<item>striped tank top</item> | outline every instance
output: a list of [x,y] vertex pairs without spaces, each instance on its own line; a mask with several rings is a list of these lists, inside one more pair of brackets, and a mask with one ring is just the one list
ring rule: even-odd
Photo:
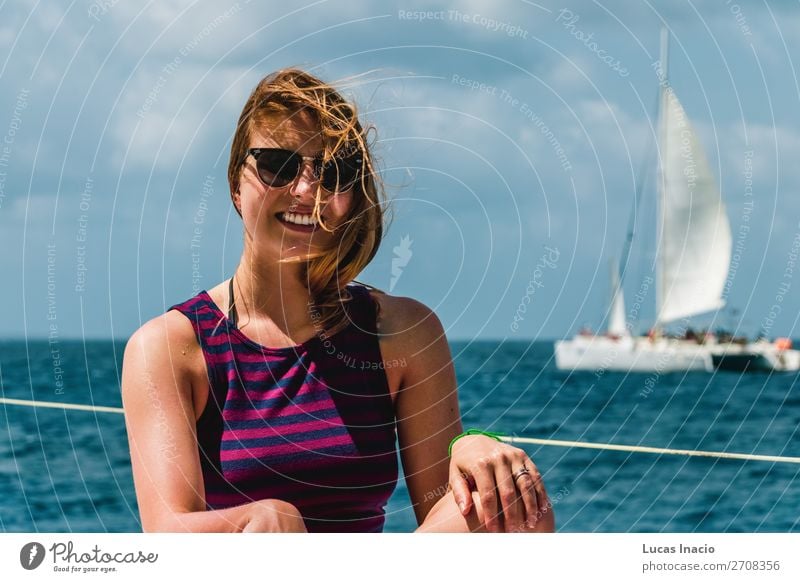
[[205,291],[169,309],[177,309],[191,321],[206,362],[210,389],[207,404],[196,424],[207,509],[227,508],[263,499],[279,499],[297,506],[309,532],[382,532],[385,517],[384,508],[395,487],[398,476],[395,417],[376,332],[376,306],[366,287],[353,284],[347,286],[352,299],[344,303],[349,325],[330,337],[321,333],[300,345],[282,348],[264,347],[247,338],[224,314]]

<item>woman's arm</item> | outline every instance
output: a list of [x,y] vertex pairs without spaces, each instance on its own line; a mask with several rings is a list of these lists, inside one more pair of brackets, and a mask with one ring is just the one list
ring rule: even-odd
[[197,412],[193,400],[192,383],[209,380],[193,377],[192,358],[202,357],[190,322],[180,313],[171,311],[145,324],[130,339],[125,350],[122,375],[122,392],[135,486],[143,531],[204,532],[294,531],[305,531],[302,517],[292,505],[276,500],[265,500],[223,510],[206,511],[204,489],[196,433]]
[[[448,458],[447,452],[450,441],[463,431],[459,411],[455,373],[449,348],[441,322],[429,308],[412,299],[379,295],[382,313],[379,325],[384,360],[397,359],[409,363],[402,371],[396,402],[396,414],[401,457],[408,488],[418,522],[421,526],[435,506],[435,525],[426,522],[424,529],[428,531],[504,531],[553,531],[553,516],[541,478],[534,464],[522,450],[493,440],[485,436],[468,436],[458,440],[453,449],[453,459]],[[513,478],[512,472],[526,466],[531,474]],[[470,491],[469,481],[478,491]],[[448,492],[448,482],[454,491]]]
[[427,307],[413,299],[377,294],[381,307],[379,326],[382,354],[385,360],[405,361],[407,365],[403,368],[395,405],[400,452],[407,486],[418,524],[422,523],[435,504],[446,495],[449,471],[448,445],[453,438],[462,432],[453,363],[442,325],[436,315]]

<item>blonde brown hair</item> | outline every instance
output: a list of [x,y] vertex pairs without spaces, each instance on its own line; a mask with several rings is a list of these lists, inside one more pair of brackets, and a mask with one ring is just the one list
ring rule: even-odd
[[374,258],[383,236],[385,195],[382,183],[375,173],[368,135],[373,128],[363,128],[358,119],[356,106],[348,101],[331,85],[300,69],[288,68],[273,72],[259,82],[244,105],[232,142],[228,173],[231,197],[239,190],[241,172],[255,127],[262,127],[274,122],[275,114],[292,115],[305,111],[312,114],[319,127],[323,145],[323,162],[357,151],[362,153],[362,165],[359,180],[354,184],[351,208],[344,222],[331,230],[321,216],[321,202],[325,192],[318,186],[312,217],[319,221],[322,228],[337,233],[330,248],[303,256],[303,276],[314,302],[312,317],[323,333],[335,333],[348,322],[341,304],[350,298],[344,289]]

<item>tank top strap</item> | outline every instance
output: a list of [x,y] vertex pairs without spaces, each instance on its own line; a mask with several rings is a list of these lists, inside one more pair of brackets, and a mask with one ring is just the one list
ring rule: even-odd
[[359,331],[377,339],[377,322],[378,308],[377,303],[370,294],[369,288],[360,284],[349,284],[346,289],[352,294],[352,300],[344,304],[352,327]]
[[[222,413],[229,385],[228,380],[232,349],[231,339],[227,320],[215,306],[205,289],[184,302],[171,306],[168,310],[176,310],[182,313],[190,322],[206,363],[206,371],[210,389],[206,406],[197,423],[198,436],[201,446],[206,446],[220,438],[223,430]],[[215,463],[214,459],[202,458],[201,464]],[[212,479],[219,479],[218,475],[211,471]],[[209,470],[205,466],[204,473]]]
[[209,344],[209,338],[228,333],[227,322],[220,312],[211,304],[210,299],[206,291],[202,291],[193,297],[183,302],[169,307],[168,311],[176,310],[184,314],[191,323],[200,346],[204,352],[215,351]]

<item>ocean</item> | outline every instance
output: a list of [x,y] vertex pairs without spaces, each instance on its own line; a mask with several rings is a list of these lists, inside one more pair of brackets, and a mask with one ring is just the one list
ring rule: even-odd
[[[510,435],[567,440],[791,456],[800,456],[800,392],[796,374],[678,373],[659,374],[567,373],[555,369],[551,342],[475,342],[450,342],[459,382],[460,405],[465,427],[483,428]],[[524,447],[539,468],[553,500],[558,532],[787,532],[800,530],[800,464],[698,458],[545,446]],[[5,405],[0,404],[0,532],[140,532],[123,415]],[[0,396],[120,407],[119,381],[124,341],[61,341],[54,348],[45,341],[0,341]],[[408,532],[417,527],[402,478],[388,506],[385,532]]]

